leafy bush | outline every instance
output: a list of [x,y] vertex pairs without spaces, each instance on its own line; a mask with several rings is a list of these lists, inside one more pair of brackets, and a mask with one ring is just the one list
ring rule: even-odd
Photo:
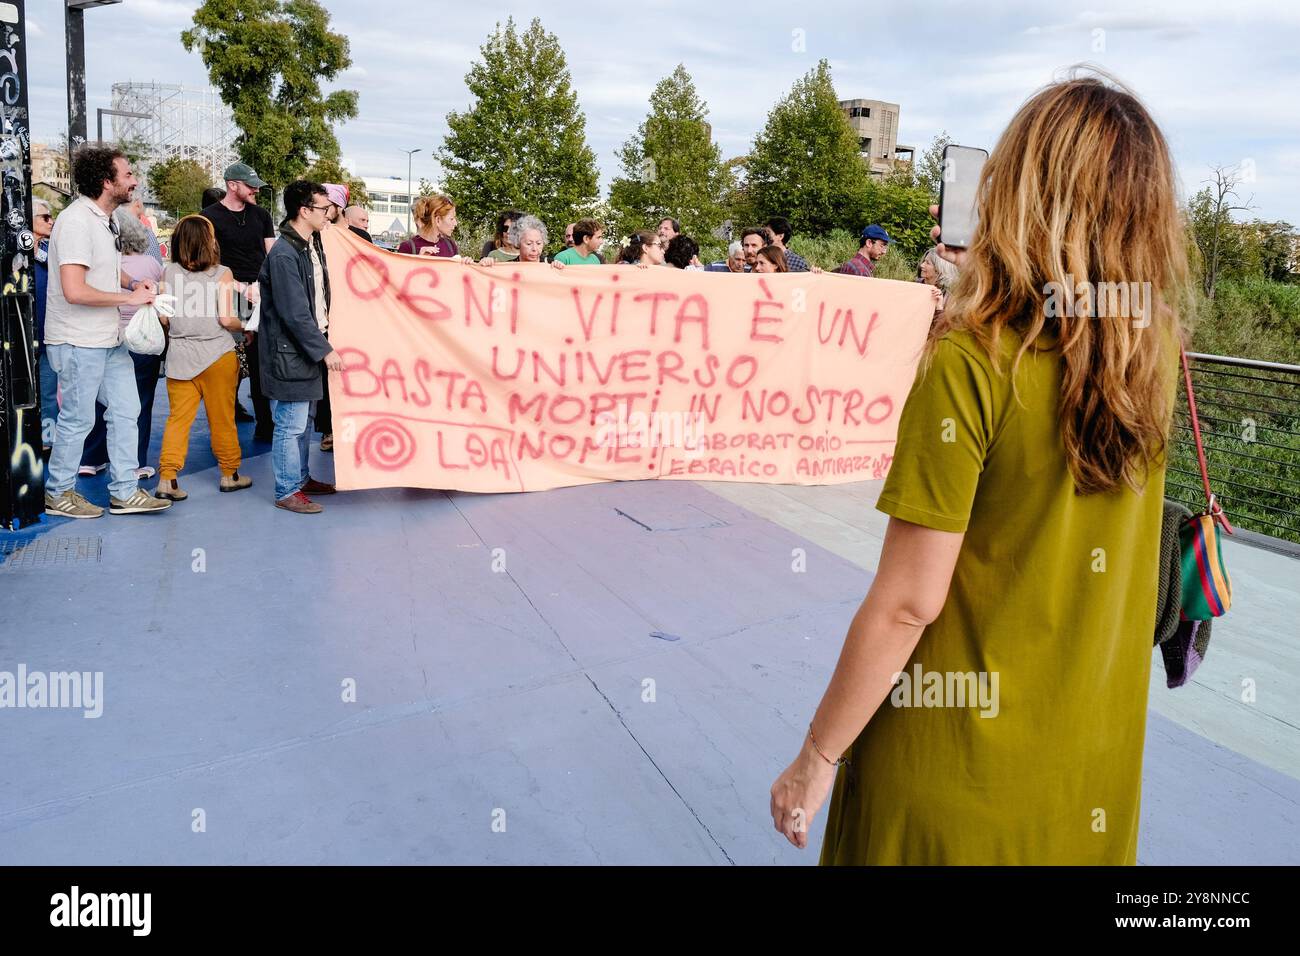
[[891,253],[897,251],[916,263],[933,244],[929,233],[935,223],[929,212],[929,206],[933,201],[927,188],[911,185],[898,177],[871,182],[863,209],[863,225],[880,224],[891,236]]
[[1300,365],[1300,287],[1259,278],[1219,280],[1213,301],[1197,292],[1195,315],[1191,317],[1193,350],[1205,353],[1242,357]]

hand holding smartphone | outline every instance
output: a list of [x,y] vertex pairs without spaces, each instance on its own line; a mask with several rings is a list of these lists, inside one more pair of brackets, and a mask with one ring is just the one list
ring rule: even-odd
[[982,169],[989,156],[986,150],[949,144],[943,151],[943,165],[938,212],[940,242],[948,248],[965,249],[971,244],[977,223],[977,193]]

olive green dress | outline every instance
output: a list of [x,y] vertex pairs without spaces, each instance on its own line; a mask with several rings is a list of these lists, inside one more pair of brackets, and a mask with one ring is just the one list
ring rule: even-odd
[[[1132,864],[1136,862],[1142,759],[1156,600],[1164,467],[1153,468],[1141,495],[1129,489],[1078,497],[1068,470],[1057,418],[1062,369],[1057,337],[1045,334],[1024,356],[1016,376],[1020,401],[1013,396],[1009,369],[1022,338],[1009,330],[1002,335],[999,376],[981,346],[967,332],[951,332],[938,342],[929,370],[919,371],[900,419],[897,452],[877,506],[892,517],[965,536],[941,615],[924,632],[905,670],[909,679],[885,700],[847,753],[833,789],[822,853],[822,864]],[[964,706],[948,673],[985,673],[986,706],[968,696]],[[938,671],[950,692],[941,698],[929,673]],[[1171,394],[1176,366],[1167,362]]]

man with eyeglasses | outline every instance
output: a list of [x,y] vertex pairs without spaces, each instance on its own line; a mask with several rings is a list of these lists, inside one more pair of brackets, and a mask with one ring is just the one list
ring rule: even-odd
[[74,489],[85,440],[94,423],[96,398],[101,396],[109,426],[110,512],[114,514],[152,513],[168,509],[172,502],[155,498],[138,487],[137,420],[140,410],[134,365],[122,336],[119,306],[151,304],[157,291],[154,282],[133,280],[121,270],[121,243],[113,212],[129,201],[138,182],[124,153],[110,147],[82,146],[73,157],[72,178],[79,194],[54,223],[49,248],[44,342],[51,367],[57,375],[63,402],[57,420],[46,485],[45,513],[72,518],[99,518],[104,509],[86,500]]
[[287,219],[259,274],[261,318],[256,342],[260,352],[261,388],[270,401],[274,425],[272,448],[276,506],[298,514],[315,514],[324,510],[308,496],[335,493],[334,485],[311,479],[308,468],[314,404],[323,397],[325,370],[340,370],[341,358],[326,339],[322,311],[326,288],[323,270],[315,266],[311,252],[313,237],[325,227],[331,206],[325,186],[300,179],[288,185],[283,196]]

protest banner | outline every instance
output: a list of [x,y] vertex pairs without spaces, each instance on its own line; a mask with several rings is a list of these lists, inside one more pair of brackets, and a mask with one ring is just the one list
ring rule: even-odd
[[331,279],[330,342],[343,358],[343,370],[330,374],[338,488],[414,487],[488,492],[531,491],[600,481],[659,478],[822,484],[884,477],[892,459],[899,418],[934,311],[929,288],[920,284],[813,273],[746,275],[625,266],[554,268],[547,264],[495,263],[492,267],[387,252],[336,226],[323,234]]

